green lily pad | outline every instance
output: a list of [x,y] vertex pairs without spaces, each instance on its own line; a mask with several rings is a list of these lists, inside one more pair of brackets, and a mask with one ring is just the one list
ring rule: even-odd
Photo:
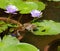
[[7,36],[4,36],[3,41],[3,42],[6,46],[10,45],[14,45],[19,43],[18,39],[16,37],[12,37],[11,35]]
[[38,49],[34,46],[30,44],[26,43],[22,43],[17,40],[16,37],[13,37],[9,35],[7,36],[5,36],[1,42],[0,40],[0,51],[38,51]]
[[43,10],[44,10],[46,5],[42,2],[36,2],[36,3],[38,6],[38,10],[42,11]]
[[[19,10],[21,14],[28,14],[33,10],[40,10],[40,11],[45,9],[45,4],[42,2],[28,2],[20,0],[0,0],[0,8],[7,9],[5,8],[9,5],[14,5],[18,8],[18,12]],[[3,3],[4,3],[4,4],[3,5]]]
[[28,14],[29,13],[33,10],[38,9],[38,7],[36,3],[32,2],[25,2],[21,4],[20,5],[20,11],[21,9],[20,13],[23,14]]
[[31,24],[35,24],[37,26],[37,30],[32,32],[33,34],[38,35],[56,35],[60,33],[60,23],[50,20],[44,20],[41,22],[36,22]]
[[21,43],[17,45],[18,49],[22,51],[38,51],[38,49],[34,46],[30,44],[26,43]]
[[[13,5],[17,5],[15,4],[20,3],[23,1],[21,0],[0,0],[0,8],[5,9],[6,9],[7,6],[11,4]],[[18,5],[19,5],[20,4],[18,4]]]
[[4,8],[7,6],[7,2],[4,0],[0,0],[0,8],[6,9]]
[[19,50],[18,49],[16,45],[13,45],[3,48],[3,51],[21,51]]
[[25,2],[21,4],[20,5],[20,11],[21,9],[20,13],[23,14],[27,14],[31,12],[33,10],[40,10],[40,11],[45,9],[45,4],[42,2]]
[[4,47],[4,51],[33,51],[31,50],[35,51],[38,51],[38,49],[34,46],[30,44],[25,43],[21,43],[17,45],[12,45],[5,48]]

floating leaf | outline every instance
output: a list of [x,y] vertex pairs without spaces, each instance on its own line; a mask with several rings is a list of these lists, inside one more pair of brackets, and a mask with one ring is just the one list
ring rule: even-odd
[[38,51],[38,49],[34,46],[30,44],[26,43],[22,43],[15,45],[11,45],[2,49],[4,49],[4,51],[33,51],[31,50],[35,51]]
[[18,12],[19,10],[21,14],[27,14],[31,12],[33,10],[44,10],[45,8],[45,4],[42,2],[27,2],[20,0],[0,0],[0,8],[7,9],[5,8],[9,5],[13,5],[17,7],[18,8]]
[[36,22],[31,24],[35,24],[37,26],[37,30],[32,32],[33,33],[36,35],[56,35],[60,33],[60,23],[52,21],[53,20],[45,20],[41,22]]
[[7,2],[4,0],[0,0],[0,8],[6,9],[4,8],[7,6]]
[[36,2],[38,6],[38,10],[40,10],[40,11],[45,9],[45,4],[42,2]]
[[4,48],[3,47],[4,51],[21,51],[19,50],[18,50],[16,45],[12,45]]
[[20,11],[21,9],[20,13],[22,14],[26,14],[29,13],[33,10],[38,9],[38,7],[36,3],[32,2],[25,2],[21,4],[20,5]]
[[0,51],[38,51],[38,49],[34,46],[30,44],[26,43],[19,43],[19,42],[16,38],[9,35],[7,37],[6,35],[0,43]]
[[20,13],[23,14],[27,14],[31,12],[33,10],[40,10],[40,11],[45,9],[45,4],[42,2],[25,2],[21,4],[20,5],[20,11],[21,9]]
[[18,50],[25,51],[38,51],[38,49],[34,46],[30,44],[26,43],[21,43],[17,45],[18,49]]
[[19,43],[18,39],[16,37],[12,37],[10,34],[9,36],[5,36],[3,39],[3,43],[7,46],[10,45],[14,45]]
[[6,6],[11,5],[9,4],[15,5],[23,0],[0,0],[0,8],[5,9],[6,9]]

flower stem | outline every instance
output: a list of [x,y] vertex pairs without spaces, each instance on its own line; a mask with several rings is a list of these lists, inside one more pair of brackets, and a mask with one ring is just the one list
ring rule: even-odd
[[34,18],[31,22],[31,23],[36,21],[36,20],[40,18]]
[[20,22],[22,17],[22,15],[21,15],[18,20],[18,22]]

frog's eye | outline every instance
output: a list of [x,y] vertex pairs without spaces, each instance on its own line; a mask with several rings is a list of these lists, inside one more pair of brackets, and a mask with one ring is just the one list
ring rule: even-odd
[[38,31],[38,28],[34,28],[33,31]]

